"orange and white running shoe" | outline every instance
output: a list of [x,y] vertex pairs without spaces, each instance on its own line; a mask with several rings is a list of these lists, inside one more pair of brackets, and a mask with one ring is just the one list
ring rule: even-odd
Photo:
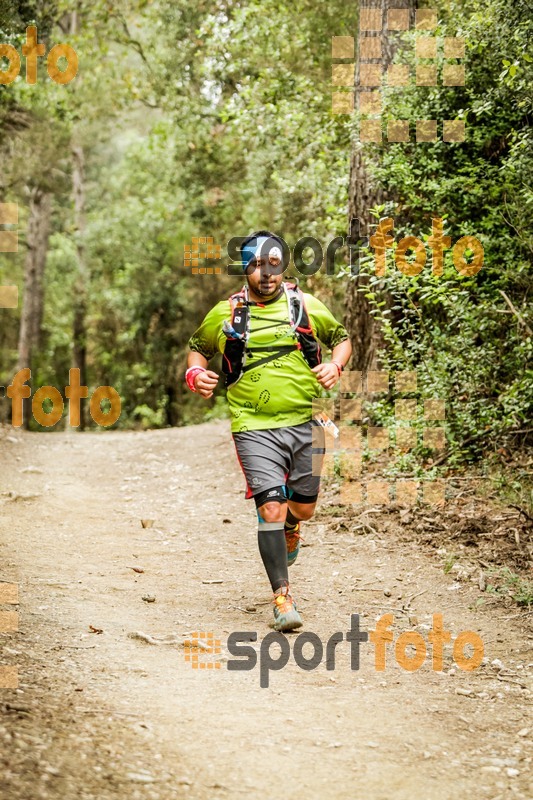
[[291,595],[288,584],[279,588],[274,594],[274,623],[273,628],[278,631],[289,631],[301,627],[303,623],[302,619],[297,609],[296,604]]

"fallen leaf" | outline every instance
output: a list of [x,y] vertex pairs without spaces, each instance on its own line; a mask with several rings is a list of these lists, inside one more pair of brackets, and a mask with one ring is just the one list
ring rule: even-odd
[[89,627],[90,631],[97,634],[101,634],[103,633],[103,629],[97,628],[91,625],[89,625]]

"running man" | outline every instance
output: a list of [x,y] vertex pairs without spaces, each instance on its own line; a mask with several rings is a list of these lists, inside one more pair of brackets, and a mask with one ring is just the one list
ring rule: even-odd
[[[211,398],[220,376],[208,368],[209,361],[219,352],[223,354],[222,364],[231,416],[231,429],[239,461],[247,483],[247,498],[253,497],[257,509],[259,551],[274,594],[274,629],[285,632],[303,624],[289,587],[288,567],[296,560],[300,545],[300,523],[311,518],[315,509],[320,483],[320,464],[324,451],[323,429],[313,417],[312,401],[319,396],[321,389],[332,390],[351,356],[351,345],[347,332],[322,302],[283,280],[283,244],[277,236],[267,231],[257,231],[241,244],[241,257],[246,283],[241,291],[213,307],[189,341],[190,350],[185,378],[188,388],[206,398]],[[322,363],[319,340],[332,350],[330,363]]]

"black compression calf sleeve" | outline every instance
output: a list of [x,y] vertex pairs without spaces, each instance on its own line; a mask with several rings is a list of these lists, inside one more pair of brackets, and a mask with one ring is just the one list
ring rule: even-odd
[[295,518],[291,511],[289,507],[287,510],[286,519],[286,526],[284,527],[291,528],[295,528],[299,521],[296,517]]
[[283,523],[260,523],[258,534],[258,542],[260,554],[273,590],[274,592],[282,586],[288,584],[287,548],[283,526]]

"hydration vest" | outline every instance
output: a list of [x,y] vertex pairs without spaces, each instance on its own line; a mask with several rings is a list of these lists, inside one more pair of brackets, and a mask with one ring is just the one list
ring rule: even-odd
[[[225,320],[223,328],[226,336],[226,342],[222,362],[222,370],[225,375],[225,386],[228,387],[235,383],[248,371],[284,356],[298,348],[311,369],[321,363],[321,348],[311,328],[303,294],[296,284],[289,284],[284,282],[282,286],[287,299],[289,315],[289,323],[296,336],[296,343],[289,345],[277,345],[258,347],[248,347],[250,335],[250,307],[263,305],[249,300],[247,286],[229,298],[232,309],[231,323]],[[246,356],[262,351],[266,355],[250,364],[246,364]]]

